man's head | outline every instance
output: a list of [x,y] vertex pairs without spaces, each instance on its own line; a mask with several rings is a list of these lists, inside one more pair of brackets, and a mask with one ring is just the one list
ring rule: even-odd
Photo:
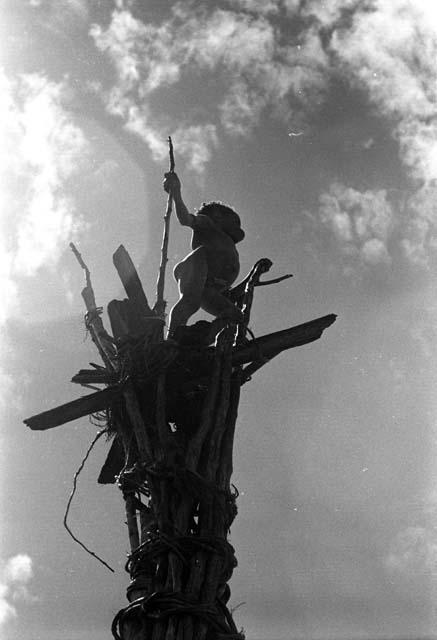
[[220,202],[211,202],[207,203],[203,203],[197,213],[199,214],[208,216],[223,232],[230,236],[235,243],[237,243],[244,239],[245,234],[241,227],[241,223],[239,215],[230,207]]

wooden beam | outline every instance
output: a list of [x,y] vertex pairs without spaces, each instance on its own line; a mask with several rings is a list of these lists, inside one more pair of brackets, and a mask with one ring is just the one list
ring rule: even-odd
[[282,351],[307,344],[320,338],[324,330],[333,324],[338,316],[331,314],[294,327],[262,336],[243,345],[234,350],[232,360],[232,364],[236,366],[255,361],[269,360]]
[[[284,350],[307,344],[320,338],[324,330],[335,322],[337,315],[331,314],[285,330],[263,336],[235,349],[232,356],[232,365],[237,366],[251,362],[266,362]],[[43,430],[50,429],[76,419],[105,409],[122,394],[120,387],[114,386],[80,398],[50,410],[29,418],[23,422],[33,430]],[[192,386],[193,381],[189,381],[188,386]]]
[[111,376],[109,372],[105,369],[82,369],[72,377],[71,382],[78,384],[109,384],[115,380],[113,378],[111,381]]
[[111,300],[107,307],[108,314],[111,325],[111,329],[115,339],[119,339],[121,337],[129,336],[129,324],[126,312],[127,311],[126,306],[129,300],[125,299],[123,300]]
[[[232,364],[234,368],[246,364],[250,365],[243,370],[242,384],[257,370],[281,352],[288,349],[305,345],[320,338],[324,330],[333,324],[337,317],[334,313],[303,324],[280,331],[265,335],[234,347],[232,355]],[[208,356],[196,361],[196,368],[200,375],[184,380],[179,380],[178,387],[182,394],[190,393],[201,386],[207,388],[211,369],[213,365],[214,349],[209,348]],[[185,347],[185,352],[189,354],[189,347]]]
[[122,244],[120,245],[113,255],[113,262],[126,292],[127,296],[138,309],[143,316],[153,316],[154,314],[149,305],[136,269],[130,256]]
[[31,417],[24,420],[24,423],[33,430],[48,430],[74,420],[105,409],[120,396],[122,392],[120,387],[114,386],[77,399]]
[[120,437],[116,435],[112,442],[110,449],[108,453],[104,464],[100,472],[97,482],[100,484],[114,484],[116,476],[120,473],[123,468],[125,460],[124,448]]

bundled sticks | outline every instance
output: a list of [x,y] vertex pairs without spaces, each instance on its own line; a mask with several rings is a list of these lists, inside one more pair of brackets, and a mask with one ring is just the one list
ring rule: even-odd
[[[127,596],[131,603],[117,614],[111,631],[117,640],[137,640],[149,636],[154,640],[203,640],[213,632],[222,638],[241,639],[227,606],[230,593],[228,582],[236,565],[234,550],[227,541],[227,535],[236,514],[236,492],[231,489],[233,435],[237,417],[242,367],[232,365],[233,344],[242,331],[230,326],[221,331],[217,338],[211,372],[205,391],[199,394],[200,411],[192,418],[194,423],[190,434],[185,433],[176,420],[171,429],[167,414],[169,390],[163,372],[159,373],[154,385],[149,386],[147,410],[142,413],[143,429],[131,424],[137,441],[138,459],[131,468],[125,468],[118,481],[126,497],[126,484],[135,493],[139,520],[139,546],[133,549],[127,565],[131,578]],[[240,304],[244,310],[245,323],[249,322],[254,287],[263,271],[255,269]],[[132,513],[128,519],[131,543],[137,541],[137,535],[132,533]],[[142,444],[144,432],[148,433],[148,444],[145,450]],[[159,348],[164,352],[172,346],[162,342]],[[138,407],[147,404],[138,398]]]

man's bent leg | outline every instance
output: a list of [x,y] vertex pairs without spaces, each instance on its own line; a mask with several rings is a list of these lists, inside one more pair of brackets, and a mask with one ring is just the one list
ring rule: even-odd
[[171,311],[169,317],[169,324],[168,337],[171,337],[177,327],[186,325],[190,317],[200,309],[202,294],[207,276],[207,268],[206,255],[203,247],[199,247],[180,263],[176,266],[175,271],[179,286],[180,298]]
[[219,291],[211,287],[205,287],[201,299],[201,308],[212,315],[222,319],[237,323],[243,321],[243,315],[240,309]]

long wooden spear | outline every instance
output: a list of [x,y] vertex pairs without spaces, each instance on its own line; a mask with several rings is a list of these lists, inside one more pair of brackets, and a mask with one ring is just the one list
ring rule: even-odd
[[[164,298],[165,274],[167,261],[170,223],[170,218],[172,210],[172,205],[173,201],[170,193],[168,196],[166,211],[164,218],[164,229],[161,250],[161,259],[158,278],[157,282],[156,301],[154,309],[158,316],[165,320],[165,314],[166,302]],[[170,136],[168,137],[170,166],[170,172],[174,172],[175,164],[172,140]]]

